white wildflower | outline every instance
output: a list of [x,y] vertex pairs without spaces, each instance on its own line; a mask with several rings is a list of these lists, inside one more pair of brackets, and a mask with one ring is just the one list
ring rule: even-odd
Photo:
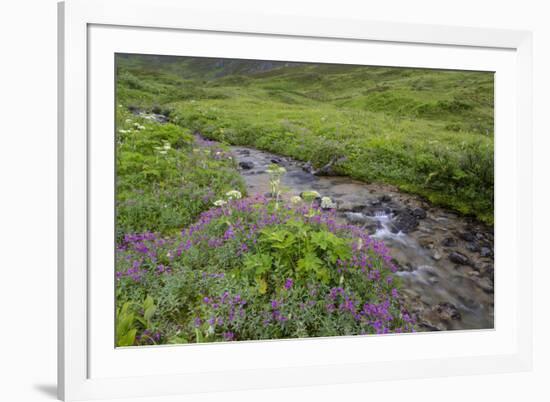
[[326,196],[321,198],[321,208],[326,209],[331,209],[336,207],[336,205],[330,198]]
[[230,200],[233,199],[240,199],[242,196],[241,192],[240,192],[236,190],[232,190],[228,192],[227,191],[226,195]]
[[226,204],[227,204],[227,202],[221,199],[214,202],[214,204],[215,206],[220,207]]
[[297,204],[301,202],[302,200],[303,199],[299,196],[293,196],[290,198],[290,202],[293,204]]
[[171,148],[170,144],[168,142],[164,142],[163,146],[161,147],[155,146],[154,148],[158,153],[162,155],[166,155],[167,153]]

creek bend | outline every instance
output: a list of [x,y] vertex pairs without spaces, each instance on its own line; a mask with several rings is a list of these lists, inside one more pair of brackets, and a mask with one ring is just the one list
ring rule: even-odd
[[249,194],[265,194],[270,192],[268,167],[274,163],[284,167],[286,171],[281,180],[284,199],[305,191],[313,190],[337,203],[337,216],[343,221],[363,227],[374,237],[384,242],[389,249],[399,270],[397,274],[401,279],[404,302],[409,311],[416,315],[420,330],[456,330],[493,328],[494,312],[493,284],[494,280],[493,231],[485,225],[447,210],[431,205],[419,197],[401,192],[393,186],[366,183],[342,176],[316,176],[309,171],[307,164],[285,157],[248,147],[230,146],[231,151],[239,166],[239,170],[246,183]]

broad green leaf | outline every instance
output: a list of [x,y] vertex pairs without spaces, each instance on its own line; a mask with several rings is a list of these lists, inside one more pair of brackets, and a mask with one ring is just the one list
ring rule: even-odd
[[145,310],[153,306],[154,306],[154,301],[152,297],[151,296],[147,296],[145,300],[144,299],[143,307]]
[[204,342],[204,338],[201,332],[198,328],[195,328],[196,342],[197,343],[199,343]]
[[118,346],[130,346],[134,345],[135,341],[135,338],[137,331],[136,329],[131,329],[131,330],[124,334],[119,337],[117,343]]
[[151,322],[150,321],[156,311],[156,305],[155,307],[154,305],[147,308],[144,313],[144,317],[147,322]]
[[262,278],[257,278],[256,281],[258,286],[258,290],[261,295],[266,294],[267,290],[267,282]]
[[299,260],[297,264],[297,267],[299,271],[307,272],[311,272],[311,271],[315,272],[322,264],[322,260],[321,260],[313,253],[307,253],[304,257]]

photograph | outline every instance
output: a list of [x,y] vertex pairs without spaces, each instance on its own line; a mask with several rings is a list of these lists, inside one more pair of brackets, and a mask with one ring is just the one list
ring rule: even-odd
[[24,0],[5,3],[1,29],[4,40],[2,168],[3,321],[0,402],[94,401],[115,402],[244,402],[406,400],[410,402],[540,401],[547,394],[550,375],[549,264],[550,215],[548,94],[550,87],[550,26],[543,2],[533,0],[444,3],[433,0],[374,2],[351,0],[332,2],[282,0],[267,3],[249,0]]
[[115,347],[273,340],[320,337],[381,335],[460,330],[494,330],[494,72],[382,66],[119,53],[115,54],[115,201]]

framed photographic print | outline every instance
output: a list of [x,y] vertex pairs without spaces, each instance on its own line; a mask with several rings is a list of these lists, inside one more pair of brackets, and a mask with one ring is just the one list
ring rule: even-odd
[[59,396],[65,400],[166,395],[170,394],[525,370],[531,366],[530,288],[531,284],[531,36],[528,32],[262,15],[213,15],[185,8],[177,1],[104,1],[70,0],[60,4],[59,173]]

